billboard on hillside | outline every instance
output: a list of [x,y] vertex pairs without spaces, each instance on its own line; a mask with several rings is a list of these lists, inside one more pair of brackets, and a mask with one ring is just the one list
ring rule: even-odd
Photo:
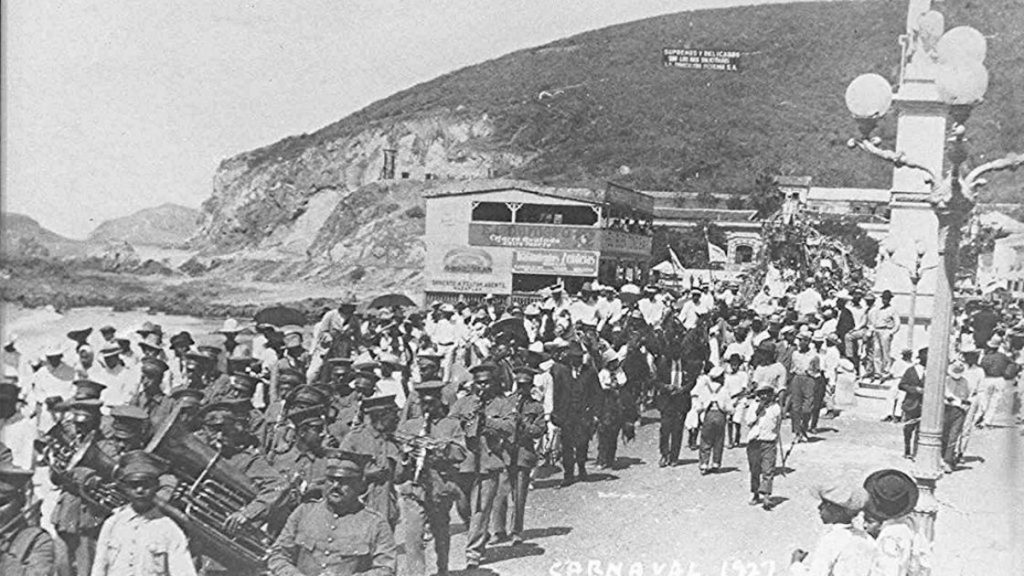
[[682,48],[663,48],[662,53],[663,65],[686,69],[736,72],[740,72],[740,59],[741,53],[737,51]]

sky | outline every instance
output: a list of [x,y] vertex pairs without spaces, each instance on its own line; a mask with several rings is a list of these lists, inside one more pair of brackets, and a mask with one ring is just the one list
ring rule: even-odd
[[102,221],[168,202],[197,207],[211,194],[214,171],[222,159],[293,135],[313,131],[397,91],[462,67],[585,31],[667,13],[744,4],[785,3],[781,0],[327,0],[254,1],[226,0],[97,1],[13,0],[0,3],[0,40],[3,46],[2,206],[5,211],[29,214],[54,232],[81,239]]

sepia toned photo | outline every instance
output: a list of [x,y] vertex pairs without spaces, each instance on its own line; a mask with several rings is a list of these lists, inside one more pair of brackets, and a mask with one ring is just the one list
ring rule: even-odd
[[0,7],[0,576],[1019,576],[1024,570],[1024,3],[1020,0],[344,0],[176,0],[172,2],[11,0]]

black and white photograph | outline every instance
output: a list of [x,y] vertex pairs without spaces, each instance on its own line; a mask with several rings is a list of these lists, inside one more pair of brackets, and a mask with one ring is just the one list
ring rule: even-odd
[[4,0],[0,16],[0,576],[1021,576],[1024,565],[1024,0],[80,0]]

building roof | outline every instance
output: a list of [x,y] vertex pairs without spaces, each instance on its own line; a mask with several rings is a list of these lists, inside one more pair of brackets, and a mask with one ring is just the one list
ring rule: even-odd
[[513,190],[544,196],[558,198],[597,205],[616,205],[647,214],[653,213],[655,199],[645,194],[622,186],[610,184],[604,189],[598,189],[579,187],[563,187],[543,185],[521,180],[506,179],[453,181],[423,194],[427,198],[481,194]]
[[812,180],[812,176],[790,176],[780,175],[775,177],[775,183],[777,186],[798,187],[809,187]]
[[741,210],[698,208],[681,208],[666,206],[656,206],[654,210],[655,217],[660,219],[697,221],[702,220],[716,221],[745,222],[753,220],[757,210]]
[[840,188],[810,187],[807,194],[806,201],[811,202],[815,201],[822,202],[846,202],[889,203],[891,194],[889,190],[885,189],[855,188]]

